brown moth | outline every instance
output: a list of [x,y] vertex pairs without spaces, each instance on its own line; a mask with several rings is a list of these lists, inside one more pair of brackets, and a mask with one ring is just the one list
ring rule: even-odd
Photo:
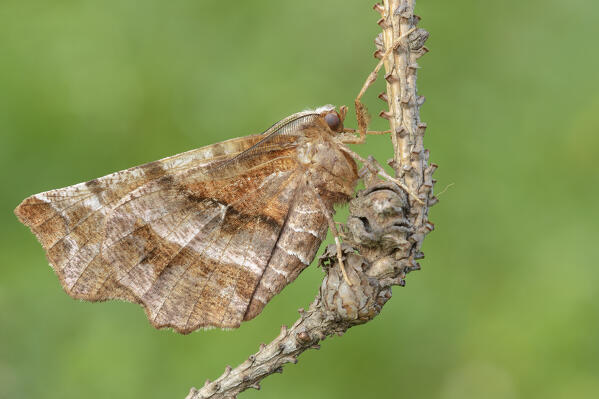
[[34,195],[24,200],[15,210],[17,217],[36,235],[64,289],[71,297],[91,301],[118,299],[141,304],[155,328],[170,327],[181,333],[188,333],[202,327],[234,328],[258,315],[269,300],[297,277],[311,262],[330,225],[334,204],[348,202],[358,179],[356,162],[342,144],[343,126],[346,108],[336,111],[332,105],[313,110],[299,112],[276,123],[262,134],[229,140],[121,171],[83,183]]

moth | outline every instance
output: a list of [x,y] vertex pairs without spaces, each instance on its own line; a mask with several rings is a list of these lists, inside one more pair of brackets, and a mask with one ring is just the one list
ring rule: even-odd
[[339,254],[340,246],[332,216],[334,205],[348,202],[359,178],[355,158],[365,161],[344,145],[363,141],[366,133],[366,119],[359,98],[375,78],[380,62],[355,101],[360,135],[343,126],[347,108],[336,109],[330,105],[294,114],[276,123],[262,134],[233,139],[193,150],[68,187],[53,190],[27,197],[15,210],[16,216],[37,236],[64,290],[73,298],[97,301],[117,299],[140,304],[155,328],[170,327],[182,334],[209,327],[234,328],[258,315],[273,296],[277,294],[311,263],[329,227],[334,232]]
[[157,328],[169,327],[186,334],[201,327],[234,328],[258,315],[266,304],[311,263],[329,225],[327,218],[335,204],[347,202],[352,194],[358,178],[356,161],[341,149],[333,137],[342,131],[345,112],[339,113],[330,105],[292,115],[276,123],[262,134],[233,139],[118,172],[83,183],[34,195],[25,200],[14,210],[20,221],[29,227],[39,240],[65,291],[74,298],[92,301],[119,299],[143,305],[150,323]]

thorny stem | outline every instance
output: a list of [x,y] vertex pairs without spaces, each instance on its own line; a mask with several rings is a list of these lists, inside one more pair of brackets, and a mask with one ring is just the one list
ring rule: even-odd
[[[386,72],[387,90],[378,97],[389,104],[389,109],[379,115],[389,120],[394,151],[392,165],[397,177],[392,181],[400,181],[404,191],[392,182],[381,183],[366,167],[363,172],[367,188],[359,193],[350,203],[350,216],[344,229],[343,254],[350,286],[341,273],[334,244],[328,247],[320,261],[327,274],[314,301],[306,312],[300,309],[300,317],[290,328],[282,327],[279,335],[269,345],[261,345],[258,352],[234,369],[228,366],[223,374],[213,382],[209,381],[200,389],[192,388],[186,399],[217,398],[233,398],[248,388],[259,389],[261,380],[274,373],[281,372],[284,364],[297,362],[297,357],[307,349],[317,349],[319,342],[328,336],[341,335],[352,326],[365,323],[374,318],[391,295],[391,285],[405,285],[405,274],[420,268],[416,260],[424,257],[420,250],[425,235],[433,229],[433,224],[428,221],[428,208],[437,202],[432,192],[434,181],[431,176],[437,165],[428,165],[428,151],[423,148],[423,137],[426,125],[420,121],[419,110],[424,98],[417,96],[416,84],[417,59],[428,51],[423,45],[429,33],[416,27],[420,18],[414,15],[415,0],[384,0],[382,4],[376,4],[374,8],[382,17],[378,22],[384,32],[377,37],[375,57],[382,59]],[[417,194],[419,200],[406,195],[405,191]],[[406,35],[408,40],[399,40]],[[364,219],[369,225],[365,229]]]
[[[415,29],[421,17],[414,15],[414,0],[383,0],[383,7],[385,11],[379,23],[383,30],[382,37],[383,46],[379,51],[388,48],[402,32],[415,30],[409,37],[407,43],[389,57],[384,58],[387,86],[387,94],[389,109],[388,113],[382,112],[381,116],[386,117],[390,123],[394,153],[392,166],[397,177],[404,181],[411,191],[419,194],[423,200],[428,200],[428,206],[424,204],[413,204],[410,211],[414,219],[413,225],[417,230],[413,237],[415,241],[415,253],[419,252],[425,235],[435,227],[428,219],[428,208],[436,203],[437,199],[432,195],[433,183],[432,175],[438,166],[434,164],[428,165],[429,153],[423,146],[423,138],[427,125],[420,120],[420,108],[425,98],[418,95],[416,83],[418,66],[417,59],[428,51],[424,45],[429,33],[422,29]],[[393,10],[393,16],[389,18],[388,10]]]

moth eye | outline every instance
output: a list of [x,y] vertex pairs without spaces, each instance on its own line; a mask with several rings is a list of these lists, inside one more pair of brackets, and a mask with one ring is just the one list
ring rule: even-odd
[[334,131],[337,131],[338,127],[339,127],[340,121],[339,117],[336,112],[332,112],[327,114],[326,114],[324,118],[330,129]]

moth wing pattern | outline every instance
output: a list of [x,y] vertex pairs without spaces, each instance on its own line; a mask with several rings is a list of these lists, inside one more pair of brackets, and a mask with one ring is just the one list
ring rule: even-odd
[[[294,134],[301,125],[285,130],[275,124],[266,134],[230,140],[115,173],[83,183],[34,195],[24,200],[14,212],[32,230],[46,251],[47,256],[65,291],[72,297],[92,301],[119,299],[142,305],[155,328],[170,327],[181,333],[188,333],[202,327],[234,328],[259,314],[266,303],[300,273],[312,260],[327,230],[325,216],[307,206],[312,192],[305,189],[303,175],[297,164]],[[272,134],[278,130],[285,134]]]

